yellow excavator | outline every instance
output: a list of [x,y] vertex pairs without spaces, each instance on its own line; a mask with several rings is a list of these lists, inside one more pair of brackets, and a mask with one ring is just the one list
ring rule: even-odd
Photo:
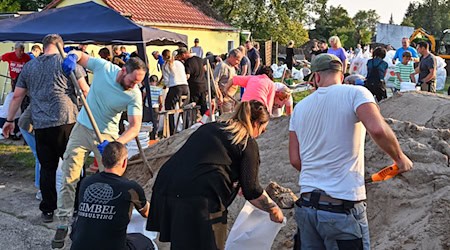
[[[430,51],[431,49],[431,52],[437,55],[446,60],[450,60],[450,29],[447,29],[442,32],[440,39],[436,41],[435,37],[422,28],[417,28],[410,37],[410,41],[412,41],[418,38],[425,39],[429,41],[431,46]],[[438,48],[435,47],[438,45]]]

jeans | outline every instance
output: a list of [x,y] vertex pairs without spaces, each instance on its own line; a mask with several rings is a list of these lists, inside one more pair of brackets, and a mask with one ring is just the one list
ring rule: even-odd
[[27,144],[30,148],[35,158],[35,187],[39,189],[40,185],[40,180],[39,182],[40,174],[40,164],[39,160],[37,156],[36,147],[36,142],[35,137],[31,132],[30,134],[27,130],[20,128],[22,135]]
[[349,214],[341,213],[335,213],[316,209],[308,207],[295,207],[295,217],[300,235],[301,244],[300,249],[305,250],[311,249],[312,250],[343,250],[361,249],[370,250],[370,243],[369,230],[365,202],[356,203],[354,208],[350,209]]

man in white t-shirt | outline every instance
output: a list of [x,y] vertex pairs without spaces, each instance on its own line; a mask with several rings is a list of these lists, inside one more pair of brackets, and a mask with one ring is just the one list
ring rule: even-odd
[[291,94],[291,90],[285,85],[281,83],[277,82],[275,82],[275,89],[276,89],[272,110],[272,117],[279,117],[283,115],[283,108],[287,116],[290,116],[292,112],[293,108],[293,99]]
[[289,150],[290,162],[300,173],[299,181],[301,197],[296,203],[296,217],[302,250],[307,249],[370,249],[368,225],[366,213],[366,193],[364,181],[364,146],[366,130],[377,145],[389,155],[399,168],[399,172],[409,171],[412,167],[412,163],[402,151],[394,133],[386,123],[381,115],[372,94],[365,87],[341,84],[343,80],[342,63],[336,56],[328,54],[320,54],[312,61],[312,71],[314,75],[314,85],[318,86],[317,90],[297,104],[291,117],[289,132]]

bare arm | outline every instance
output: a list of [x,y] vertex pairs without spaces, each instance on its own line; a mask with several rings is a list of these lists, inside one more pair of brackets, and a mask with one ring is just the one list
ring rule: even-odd
[[346,73],[347,71],[348,59],[345,59],[343,63],[343,73]]
[[405,172],[411,170],[413,164],[409,158],[404,154],[400,146],[394,133],[387,123],[384,120],[376,104],[372,103],[366,103],[359,106],[356,111],[359,120],[363,123],[371,137],[378,146],[389,155],[399,168],[399,172]]
[[429,69],[429,73],[423,80],[423,82],[428,82],[434,78],[436,77],[436,72],[435,68],[431,68]]
[[76,54],[78,59],[77,62],[80,65],[84,68],[87,68],[87,63],[90,57],[90,56],[83,52],[82,51],[73,50],[69,52],[71,53],[69,54]]
[[292,114],[293,108],[292,106],[285,106],[285,111],[287,116],[290,116]]
[[411,82],[414,83],[416,82],[415,78],[415,74],[413,72],[410,76]]
[[125,144],[135,138],[138,134],[139,133],[142,121],[142,115],[128,115],[129,128],[117,139],[117,141],[123,144]]
[[399,72],[397,72],[396,75],[397,79],[401,82],[402,82],[401,76]]
[[[19,87],[16,87],[14,93],[14,94],[9,107],[8,112],[7,120],[10,121],[14,121],[15,114],[16,114],[27,92],[27,89]],[[10,133],[14,130],[15,124],[14,122],[6,122],[3,126],[3,130],[2,132],[5,138],[8,138]]]
[[291,165],[296,169],[296,170],[301,171],[301,164],[300,151],[300,147],[296,133],[292,131],[290,131],[289,134],[289,156]]
[[269,213],[270,215],[270,219],[275,222],[281,223],[283,221],[284,217],[284,216],[281,210],[275,202],[270,198],[266,192],[265,190],[258,198],[251,200],[249,200],[250,203],[259,209],[260,209]]
[[259,56],[255,63],[254,71],[252,73],[253,75],[256,74],[257,70],[259,69],[260,63],[260,59]]
[[84,77],[80,77],[82,78],[78,79],[78,83],[82,92],[85,98],[86,96],[87,98],[88,93],[90,89],[89,85],[87,83],[85,78]]
[[137,211],[145,218],[148,218],[148,216],[150,205],[148,201],[147,201],[145,206],[141,209]]
[[248,65],[244,65],[243,67],[242,65],[242,70],[241,75],[244,76],[248,75]]

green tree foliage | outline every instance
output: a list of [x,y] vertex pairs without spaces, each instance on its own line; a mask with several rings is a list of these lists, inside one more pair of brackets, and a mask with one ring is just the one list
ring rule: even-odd
[[416,28],[422,27],[433,35],[439,37],[442,31],[446,29],[450,28],[450,0],[425,0],[423,1],[410,3],[408,7],[403,20],[402,25],[412,26]]
[[357,42],[357,43],[364,44],[369,44],[373,35],[374,34],[376,29],[376,25],[379,21],[380,17],[376,12],[375,10],[370,10],[366,11],[358,11],[352,19],[355,25],[355,31],[354,35]]
[[358,11],[353,18],[350,17],[346,9],[339,5],[337,6],[331,6],[327,7],[327,0],[312,0],[309,4],[309,8],[315,17],[311,18],[310,23],[314,25],[314,29],[310,31],[310,37],[318,39],[325,39],[325,40],[334,35],[339,36],[342,44],[345,48],[354,47],[357,43],[366,44],[370,43],[376,28],[376,24],[379,20],[379,16],[374,10]]
[[45,6],[51,2],[51,0],[1,0],[0,3],[0,12],[7,12],[28,11],[38,11],[39,9],[43,9]]
[[17,1],[13,0],[1,0],[0,3],[0,12],[16,12],[20,9],[20,5]]
[[309,40],[307,32],[304,27],[307,21],[307,16],[305,7],[307,0],[210,0],[209,2],[213,9],[217,11],[224,19],[233,25],[241,28],[250,30],[254,38],[259,39],[272,39],[286,45],[289,40],[294,40],[297,45],[302,44]]

